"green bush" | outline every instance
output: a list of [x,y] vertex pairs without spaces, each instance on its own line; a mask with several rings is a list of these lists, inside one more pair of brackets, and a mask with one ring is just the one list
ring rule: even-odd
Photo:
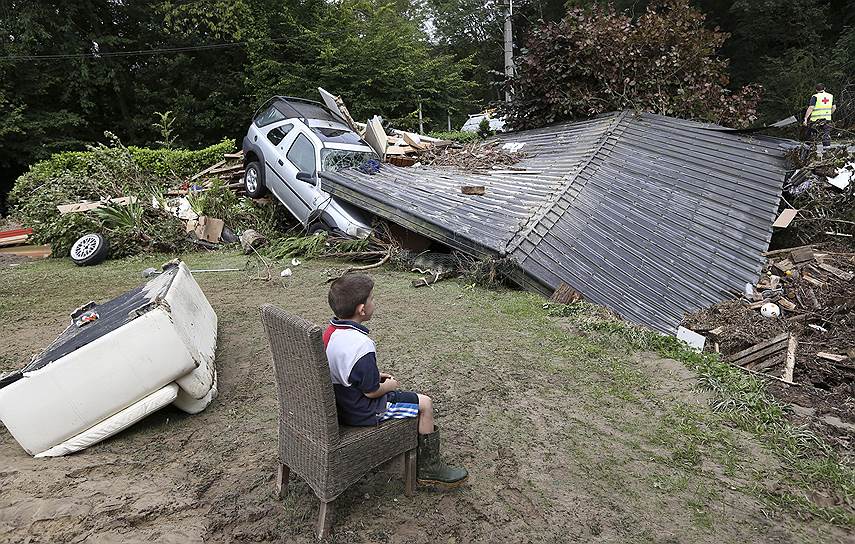
[[461,143],[468,143],[479,139],[478,134],[473,132],[457,131],[438,131],[434,132],[430,132],[428,135],[432,137],[444,140],[449,140]]
[[[226,141],[198,151],[180,150],[156,150],[123,146],[114,136],[107,134],[112,145],[100,145],[81,152],[62,152],[32,166],[30,170],[18,178],[9,196],[12,215],[34,231],[33,242],[51,244],[54,256],[66,256],[75,239],[89,232],[99,232],[109,235],[112,256],[129,255],[149,250],[174,251],[182,248],[184,232],[182,222],[164,210],[152,208],[152,197],[160,199],[165,188],[174,186],[182,179],[222,159],[222,154],[234,150],[232,142]],[[118,224],[102,214],[89,212],[60,215],[56,206],[86,200],[96,200],[134,195],[142,209],[138,225]]]

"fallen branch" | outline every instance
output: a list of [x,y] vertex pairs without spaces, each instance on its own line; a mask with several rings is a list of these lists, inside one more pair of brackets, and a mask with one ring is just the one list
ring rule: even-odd
[[372,269],[377,268],[385,264],[391,257],[391,249],[381,260],[375,263],[369,265],[354,267],[350,267],[346,270],[340,275],[336,277],[331,277],[326,280],[326,283],[330,283],[337,280],[346,275],[352,272],[363,271]]

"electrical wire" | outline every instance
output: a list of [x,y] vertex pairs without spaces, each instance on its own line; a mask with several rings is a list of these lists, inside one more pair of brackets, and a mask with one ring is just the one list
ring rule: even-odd
[[230,42],[215,44],[151,49],[145,50],[119,51],[84,53],[25,55],[16,55],[0,56],[0,61],[39,61],[43,60],[92,59],[153,55],[214,50],[243,46],[255,43],[283,43],[306,39],[310,37],[324,37],[339,34],[341,32],[326,32],[324,33],[315,33],[308,36],[301,36],[259,39],[261,40]]

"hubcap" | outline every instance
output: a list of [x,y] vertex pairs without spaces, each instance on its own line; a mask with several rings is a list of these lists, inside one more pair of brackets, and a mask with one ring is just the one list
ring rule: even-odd
[[81,260],[88,258],[96,252],[99,246],[99,240],[96,234],[89,234],[79,239],[73,246],[71,250],[71,255],[74,259]]
[[256,192],[258,187],[258,173],[254,167],[246,169],[245,178],[245,182],[246,188],[248,192]]

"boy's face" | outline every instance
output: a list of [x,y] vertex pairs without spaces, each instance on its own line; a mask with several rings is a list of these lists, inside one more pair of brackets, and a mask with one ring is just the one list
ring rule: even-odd
[[361,321],[368,321],[372,316],[374,312],[375,308],[375,304],[373,298],[373,291],[368,297],[365,303],[358,308],[358,313]]

